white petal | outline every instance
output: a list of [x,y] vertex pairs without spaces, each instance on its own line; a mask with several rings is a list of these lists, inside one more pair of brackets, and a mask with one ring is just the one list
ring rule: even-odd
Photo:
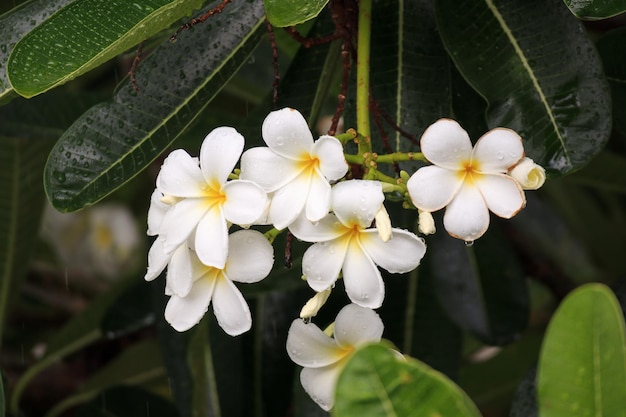
[[384,328],[384,324],[378,314],[371,309],[362,307],[355,304],[350,304],[342,308],[338,314],[335,321],[334,334],[335,339],[340,346],[347,347],[358,347],[364,344],[372,342],[379,342],[382,336]]
[[489,174],[480,176],[482,177],[476,183],[479,188],[488,207],[493,213],[503,218],[510,218],[517,214],[525,205],[525,195],[518,182],[506,175]]
[[282,230],[291,224],[300,214],[304,210],[310,187],[310,176],[303,172],[302,174],[282,188],[275,192],[272,198],[269,214],[269,219],[276,229]]
[[251,315],[248,305],[241,293],[232,282],[225,275],[217,279],[213,297],[213,309],[218,323],[226,333],[232,336],[236,336],[248,331],[251,327],[252,322]]
[[331,136],[323,135],[314,144],[312,148],[311,155],[317,157],[319,161],[319,168],[322,173],[328,180],[333,181],[340,179],[348,172],[348,165],[344,158],[343,147],[337,139]]
[[352,302],[363,307],[372,308],[377,308],[381,306],[383,301],[385,292],[384,285],[380,272],[374,263],[355,240],[353,241],[346,252],[346,256],[343,268],[343,278],[347,294]]
[[191,289],[193,282],[192,264],[190,250],[184,245],[182,245],[174,251],[168,266],[167,277],[167,285],[172,292],[174,294],[180,297],[185,297]]
[[334,284],[344,264],[349,241],[346,237],[330,241],[317,243],[309,247],[304,253],[302,261],[303,273],[307,280],[307,282],[312,289],[319,292],[327,289]]
[[228,253],[228,227],[222,211],[218,206],[214,206],[206,214],[199,223],[197,229],[195,239],[195,250],[201,262],[206,265],[220,269],[224,269]]
[[425,157],[432,163],[441,167],[456,170],[462,168],[463,162],[469,162],[472,150],[472,145],[468,134],[456,121],[448,119],[440,119],[426,129],[420,141],[421,150]]
[[444,226],[448,233],[454,237],[468,241],[472,241],[483,235],[489,226],[489,212],[485,202],[479,190],[475,185],[465,184],[446,209],[443,220]]
[[530,158],[524,156],[521,161],[509,170],[508,174],[517,181],[524,190],[538,190],[544,183],[546,178],[545,169],[536,163]]
[[307,393],[323,410],[328,411],[334,406],[334,400],[336,384],[341,371],[345,365],[346,360],[343,360],[338,363],[321,368],[305,368],[301,371],[300,378],[301,383],[304,389]]
[[292,361],[301,366],[317,368],[327,366],[336,362],[342,358],[347,352],[343,349],[339,348],[334,340],[325,334],[315,324],[307,323],[299,319],[295,319],[292,323],[289,329],[286,344],[287,352]]
[[224,271],[232,281],[248,283],[258,282],[267,276],[270,272],[272,268],[274,259],[273,247],[262,233],[252,230],[241,230],[231,234],[229,238],[229,246],[228,257]]
[[205,181],[209,184],[224,184],[227,180],[228,176],[233,170],[242,153],[244,145],[244,137],[233,128],[229,127],[219,127],[210,132],[203,141],[200,152],[200,164]]
[[463,177],[461,172],[447,169],[432,165],[418,169],[409,179],[407,183],[407,188],[412,202],[419,209],[431,212],[438,210],[448,205],[463,183]]
[[193,199],[189,198],[180,201],[170,208],[166,213],[161,224],[160,234],[165,240],[164,248],[166,252],[171,252],[184,243],[193,232],[207,211],[207,207],[204,203],[203,199]]
[[384,200],[384,196],[380,182],[376,181],[358,180],[351,180],[336,184],[333,188],[332,201],[332,208],[339,220],[345,225],[349,227],[354,225],[358,225],[362,228],[366,228],[370,226]]
[[309,221],[304,215],[299,216],[294,222],[289,225],[289,229],[297,239],[308,242],[321,242],[335,239],[349,231],[337,218],[334,214],[328,214],[327,216],[314,223]]
[[394,228],[392,230],[392,238],[386,242],[383,242],[375,230],[369,230],[365,231],[360,234],[360,241],[361,245],[375,264],[392,273],[404,273],[409,272],[416,268],[419,264],[426,251],[426,246],[423,241],[414,234],[405,230]]
[[156,181],[157,187],[163,194],[181,197],[200,197],[204,194],[202,189],[206,184],[200,168],[197,159],[191,157],[188,153],[181,149],[172,152],[164,161]]
[[171,253],[166,253],[164,249],[164,240],[162,237],[158,237],[151,246],[148,255],[148,264],[147,271],[144,278],[147,281],[151,281],[157,278],[163,271],[167,265],[171,257]]
[[329,213],[331,204],[331,187],[327,180],[316,172],[312,176],[310,184],[310,190],[307,198],[306,207],[306,217],[309,221],[314,222],[319,221]]
[[169,205],[162,202],[161,199],[164,194],[157,189],[155,189],[151,196],[147,219],[148,228],[147,233],[150,237],[159,234],[161,224],[164,216],[166,212],[170,207]]
[[241,168],[240,179],[253,181],[258,184],[267,192],[272,192],[282,187],[297,177],[302,170],[297,161],[291,159],[287,159],[277,154],[270,149],[265,147],[258,147],[250,149],[243,153],[241,160]]
[[298,160],[302,158],[303,153],[309,153],[313,144],[313,138],[305,119],[297,110],[289,108],[284,108],[280,110],[272,112],[267,116],[262,125],[262,136],[267,145],[276,153],[287,158]]
[[165,311],[165,317],[175,330],[182,332],[188,330],[200,321],[206,312],[211,301],[215,280],[207,279],[201,279],[195,282],[187,296],[185,297],[172,296],[168,302]]
[[486,133],[477,141],[473,151],[472,158],[472,163],[478,163],[477,169],[481,172],[494,173],[505,173],[509,168],[517,163],[524,155],[524,151],[521,137],[517,133],[512,130],[504,128],[495,128]]
[[223,210],[225,218],[232,223],[240,225],[246,225],[251,224],[262,216],[267,202],[267,194],[260,186],[250,181],[236,180],[226,183],[222,189],[226,196],[226,200],[223,205]]

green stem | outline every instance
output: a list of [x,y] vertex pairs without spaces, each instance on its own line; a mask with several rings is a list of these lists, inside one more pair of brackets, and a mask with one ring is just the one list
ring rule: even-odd
[[370,85],[369,81],[370,59],[371,25],[371,20],[372,0],[360,0],[359,5],[358,30],[357,47],[357,65],[356,118],[357,132],[365,138],[359,140],[358,148],[360,156],[371,151],[371,138],[369,112],[369,97]]
[[426,161],[426,160],[422,153],[416,152],[410,152],[406,153],[398,152],[382,155],[377,155],[376,162],[379,163],[384,163],[391,164],[404,161],[408,161],[417,160]]

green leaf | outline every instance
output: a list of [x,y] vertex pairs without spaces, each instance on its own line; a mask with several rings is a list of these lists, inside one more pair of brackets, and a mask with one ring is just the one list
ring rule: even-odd
[[567,177],[568,182],[589,186],[595,188],[613,192],[626,193],[626,178],[623,174],[623,170],[626,165],[626,158],[616,153],[606,150],[599,154],[582,170],[577,172],[572,175]]
[[17,93],[25,97],[31,97],[44,92],[79,76],[98,66],[171,25],[182,17],[201,7],[203,0],[146,0],[131,2],[124,0],[76,0],[57,12],[22,38],[13,48],[7,64],[7,71],[10,82]]
[[5,395],[4,384],[4,377],[5,376],[0,373],[0,417],[5,417],[6,409]]
[[254,50],[265,31],[263,7],[260,0],[250,4],[245,0],[232,1],[222,12],[194,30],[181,33],[176,43],[166,42],[140,64],[136,76],[140,91],[135,92],[129,82],[124,83],[118,90],[112,102],[103,103],[90,109],[68,129],[52,151],[46,166],[44,181],[47,195],[54,206],[61,211],[73,211],[96,202],[120,186],[141,171],[183,133]]
[[626,43],[626,28],[622,27],[608,32],[599,39],[596,46],[603,62],[604,70],[610,85],[613,105],[613,127],[622,134],[626,136],[626,114],[623,110],[626,106],[626,56],[622,53],[624,44]]
[[318,15],[330,0],[263,0],[268,20],[273,26],[280,27],[294,26],[312,19]]
[[103,334],[110,338],[116,338],[135,331],[154,323],[155,319],[154,309],[152,305],[152,298],[144,296],[149,292],[149,284],[143,280],[138,280],[135,284],[121,295],[107,310],[100,323],[100,327]]
[[467,246],[463,241],[451,237],[444,233],[437,233],[429,243],[429,250],[427,254],[431,263],[431,272],[435,279],[435,290],[444,309],[454,322],[462,328],[470,331],[486,343],[494,345],[504,345],[518,338],[521,331],[525,330],[528,319],[528,294],[524,274],[509,244],[495,222],[490,227],[489,232],[471,246]]
[[621,310],[613,293],[602,284],[588,284],[577,289],[568,296],[559,307],[548,326],[539,362],[537,390],[541,417],[600,416],[609,416],[613,417],[626,416],[626,344],[624,320]]
[[370,345],[357,350],[350,359],[341,374],[337,383],[333,416],[339,417],[369,417],[445,416],[466,417],[478,417],[480,414],[469,398],[454,383],[438,372],[411,358],[401,359],[388,347],[381,345]]
[[490,0],[437,0],[437,19],[442,39],[455,64],[466,79],[488,102],[487,122],[490,127],[503,126],[515,130],[522,136],[527,154],[553,174],[563,174],[581,167],[600,151],[608,139],[611,121],[609,90],[598,55],[583,26],[568,11],[561,0],[494,1]]
[[584,20],[597,20],[604,19],[618,15],[626,11],[626,6],[622,0],[563,0],[572,13],[577,17]]
[[133,387],[121,386],[110,389],[104,392],[97,398],[79,409],[76,414],[77,417],[177,417],[179,414],[173,404],[162,397],[139,388]]
[[189,367],[193,383],[193,388],[191,393],[192,399],[192,407],[193,415],[197,417],[208,416],[214,416],[218,417],[222,415],[219,398],[217,391],[216,377],[208,334],[209,334],[209,317],[205,316],[205,318],[195,327],[189,343],[188,352]]
[[24,36],[35,27],[40,24],[58,10],[76,0],[37,0],[24,3],[19,6],[0,16],[0,104],[4,104],[13,98],[17,96],[9,82],[6,69],[6,64],[15,44]]

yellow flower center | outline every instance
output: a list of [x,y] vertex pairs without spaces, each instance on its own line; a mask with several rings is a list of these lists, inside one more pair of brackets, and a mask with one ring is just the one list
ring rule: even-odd
[[473,184],[478,177],[482,175],[480,172],[480,164],[476,161],[466,160],[461,165],[461,169],[459,169],[458,174],[461,179],[468,182],[469,184]]
[[214,182],[202,187],[204,194],[204,201],[208,207],[212,207],[216,205],[223,205],[226,201],[227,198],[225,193],[223,192],[220,183]]
[[319,168],[320,162],[318,158],[307,153],[300,158],[298,166],[301,171],[305,171],[311,173],[317,168]]

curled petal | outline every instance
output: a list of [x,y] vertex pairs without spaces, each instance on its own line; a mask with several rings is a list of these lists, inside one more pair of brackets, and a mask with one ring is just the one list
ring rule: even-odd
[[454,237],[468,241],[472,241],[483,235],[489,226],[489,211],[483,198],[478,188],[473,185],[466,184],[459,191],[459,192],[446,209],[443,220],[444,226],[448,233]]
[[240,179],[253,181],[258,184],[267,192],[273,192],[284,186],[298,176],[302,169],[298,167],[297,161],[285,158],[277,154],[270,149],[265,147],[255,147],[244,152],[241,158],[241,170]]
[[205,181],[210,184],[217,182],[217,184],[224,184],[227,180],[229,175],[234,168],[241,155],[244,145],[244,137],[231,127],[218,127],[209,133],[204,140],[200,152],[200,164]]
[[372,308],[377,308],[381,306],[383,301],[385,292],[384,285],[380,272],[374,263],[364,251],[357,241],[353,241],[346,252],[345,262],[343,268],[343,278],[347,294],[352,302],[363,307]]
[[229,246],[227,263],[224,270],[226,275],[233,281],[248,283],[258,282],[267,276],[270,272],[272,268],[274,259],[273,247],[262,233],[252,230],[241,230],[231,234],[229,238]]
[[412,233],[398,228],[392,228],[392,238],[386,242],[383,242],[375,230],[366,230],[360,234],[360,241],[361,245],[365,251],[371,258],[375,264],[392,273],[403,273],[410,272],[418,266],[426,251],[426,246],[422,240]]
[[272,198],[269,213],[269,219],[276,229],[283,229],[290,225],[299,215],[305,207],[306,201],[309,194],[310,182],[310,177],[303,173],[284,187],[275,192]]
[[186,241],[193,232],[207,211],[207,208],[201,199],[188,198],[180,201],[170,208],[164,215],[160,230],[160,235],[165,239],[164,246],[165,251],[170,253]]
[[165,309],[165,317],[175,330],[182,332],[188,330],[200,321],[206,312],[211,301],[212,296],[215,283],[215,280],[207,279],[200,279],[195,282],[186,297],[172,296],[168,302]]
[[336,362],[346,355],[346,351],[338,347],[335,341],[324,333],[315,325],[311,323],[305,323],[301,319],[296,319],[292,323],[288,332],[287,341],[287,352],[292,361],[301,366],[316,368],[327,366]]
[[174,251],[168,266],[167,277],[167,285],[174,295],[185,297],[191,289],[193,283],[192,260],[191,262],[190,250],[184,245],[182,245]]
[[545,183],[546,176],[544,168],[537,164],[531,159],[525,156],[520,162],[509,170],[508,174],[516,180],[524,190],[535,190],[540,188]]
[[318,221],[324,217],[329,213],[331,204],[331,188],[329,182],[316,172],[311,177],[310,188],[306,203],[305,211],[307,219],[312,222]]
[[412,202],[419,209],[431,212],[436,211],[447,206],[463,184],[463,176],[457,171],[453,171],[433,165],[419,168],[409,179],[407,183],[407,188]]
[[197,159],[191,157],[188,153],[181,149],[173,151],[164,161],[156,181],[157,188],[164,194],[179,197],[200,197],[204,195],[202,189],[206,184],[200,168]]
[[343,151],[343,147],[337,139],[331,136],[323,135],[314,144],[312,148],[311,155],[317,157],[319,161],[319,168],[321,172],[328,180],[333,181],[340,179],[347,173],[348,167]]
[[362,307],[355,304],[350,304],[342,308],[336,318],[334,330],[334,337],[339,346],[348,347],[357,347],[366,343],[380,341],[384,328],[383,322],[377,313],[371,309]]
[[251,327],[252,322],[251,315],[248,305],[241,293],[236,287],[233,282],[221,273],[216,282],[213,297],[213,310],[219,325],[228,334],[232,336],[236,336],[248,331]]
[[148,253],[148,267],[144,279],[147,281],[151,281],[157,278],[163,271],[167,265],[172,255],[171,253],[166,253],[164,249],[164,239],[158,236],[151,246]]
[[297,110],[289,108],[284,108],[280,110],[271,112],[264,121],[262,127],[262,136],[268,147],[278,154],[286,158],[297,160],[301,158],[303,153],[309,153],[313,144],[313,138],[305,119]]
[[223,205],[223,210],[225,218],[232,223],[239,225],[246,225],[251,224],[260,218],[263,214],[267,201],[267,195],[260,186],[250,181],[238,180],[227,182],[222,189],[226,196],[226,199]]
[[206,265],[221,269],[225,266],[228,253],[228,227],[222,211],[218,206],[214,206],[206,214],[198,224],[195,237],[195,250],[201,262]]
[[329,214],[319,221],[314,223],[307,220],[306,216],[300,215],[294,222],[290,224],[289,229],[294,236],[300,240],[308,242],[320,242],[332,240],[338,238],[350,230],[345,227],[334,214]]
[[348,227],[355,225],[365,228],[370,226],[381,206],[384,200],[384,196],[380,182],[376,181],[358,180],[351,180],[336,184],[333,188],[332,201],[332,208],[337,217],[342,223]]
[[312,289],[319,292],[327,289],[333,285],[337,278],[345,261],[346,254],[349,243],[349,239],[341,238],[332,241],[316,243],[307,249],[304,253],[302,263],[303,273],[307,280],[307,282]]
[[509,168],[517,163],[524,155],[524,151],[521,137],[517,133],[510,129],[504,128],[495,128],[486,133],[477,141],[472,154],[472,161],[478,163],[478,170],[483,173],[505,173]]
[[472,145],[468,134],[456,121],[448,119],[440,119],[426,129],[422,136],[420,143],[421,150],[425,157],[432,163],[441,167],[453,170],[457,170],[462,168],[464,162],[469,161],[472,153]]
[[488,208],[495,214],[503,218],[510,218],[517,214],[525,205],[526,202],[524,193],[519,183],[512,178],[506,175],[491,174],[493,175],[482,175],[480,179],[476,183],[482,194]]
[[301,371],[300,378],[301,383],[305,391],[322,409],[328,411],[333,407],[336,383],[339,377],[341,371],[345,365],[347,358],[338,363],[321,368],[305,368]]

